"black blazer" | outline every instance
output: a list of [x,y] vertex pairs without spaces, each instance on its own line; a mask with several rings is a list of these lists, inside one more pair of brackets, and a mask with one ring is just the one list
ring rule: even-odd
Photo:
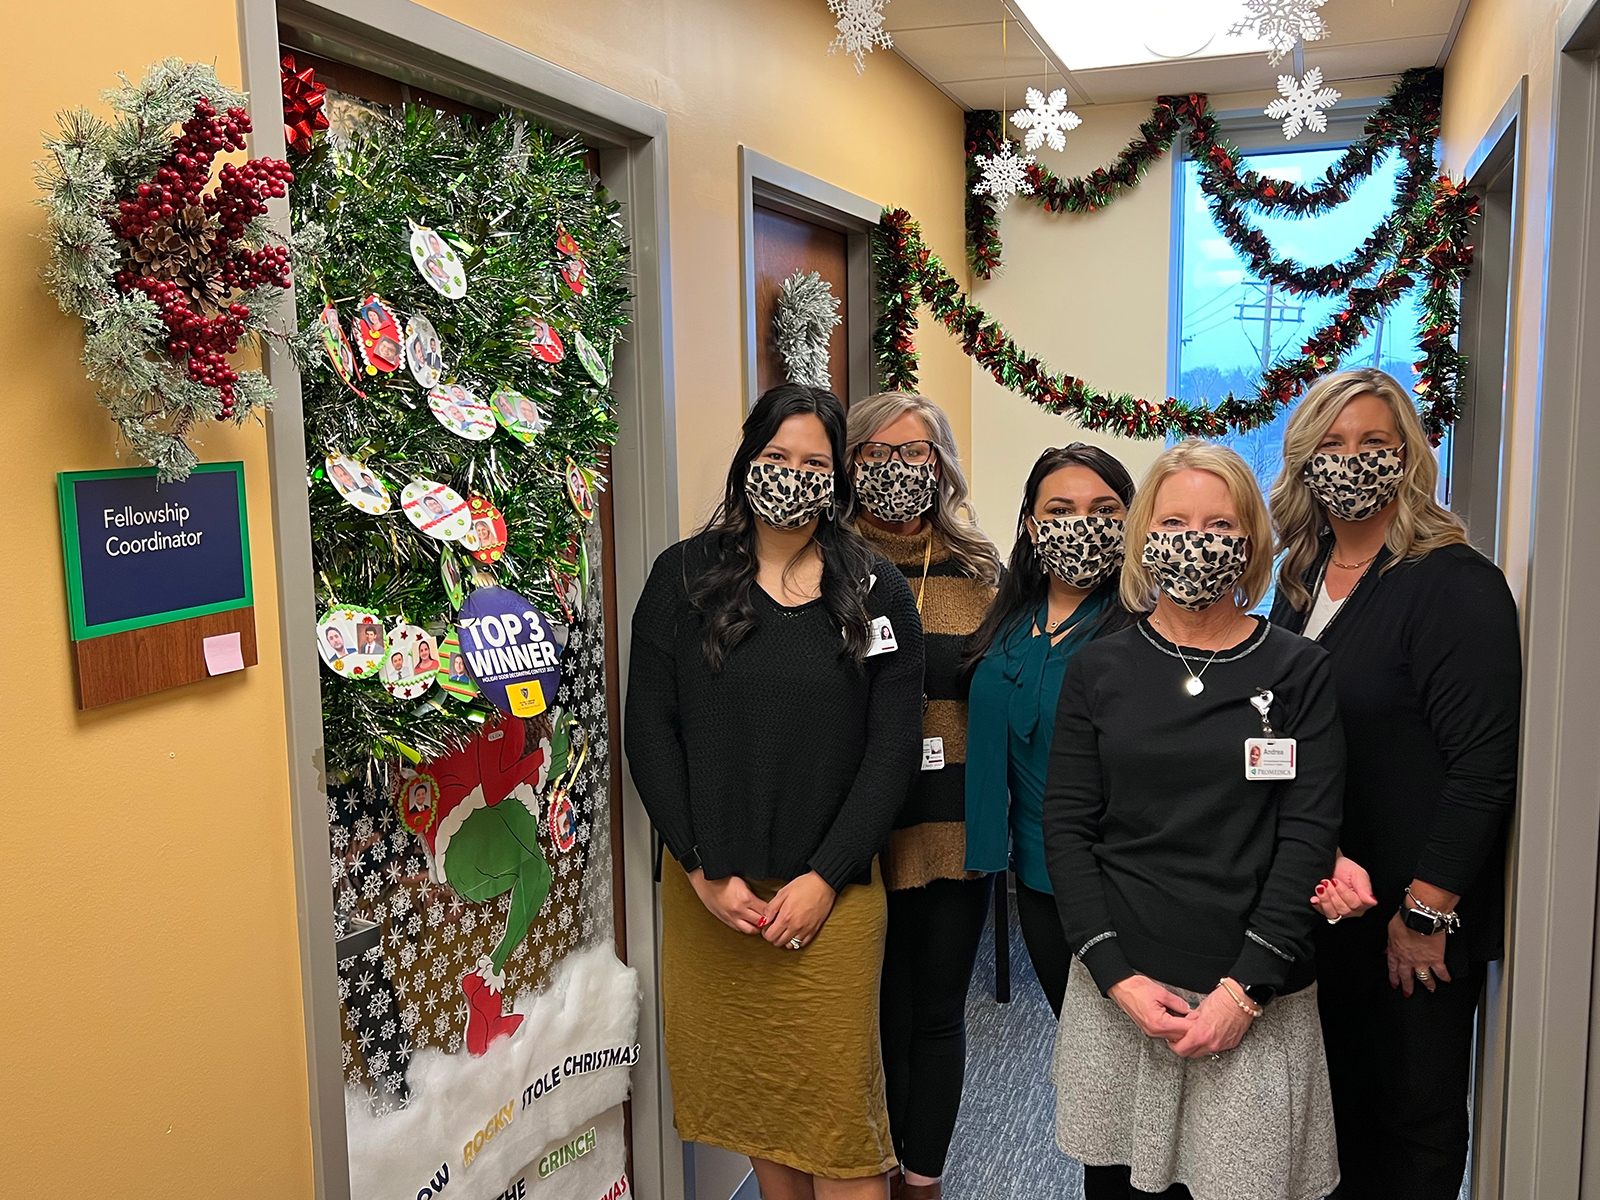
[[[1349,749],[1341,850],[1369,871],[1379,906],[1367,918],[1386,925],[1414,877],[1460,895],[1461,934],[1450,937],[1450,959],[1492,960],[1504,952],[1506,836],[1516,796],[1521,682],[1521,647],[1515,603],[1498,567],[1469,546],[1457,544],[1396,564],[1385,547],[1318,639],[1328,653]],[[1280,592],[1270,615],[1274,623],[1300,633],[1310,612],[1294,612]],[[1326,537],[1321,554],[1304,579],[1309,590],[1317,586],[1333,543]]]

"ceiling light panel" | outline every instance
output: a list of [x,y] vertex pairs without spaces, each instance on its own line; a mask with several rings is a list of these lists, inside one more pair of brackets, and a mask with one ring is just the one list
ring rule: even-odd
[[1126,0],[1122,3],[1109,3],[1104,0],[1008,0],[1026,19],[1056,57],[1070,71],[1263,52],[1269,45],[1256,35],[1232,36],[1226,30],[1247,15],[1243,0]]

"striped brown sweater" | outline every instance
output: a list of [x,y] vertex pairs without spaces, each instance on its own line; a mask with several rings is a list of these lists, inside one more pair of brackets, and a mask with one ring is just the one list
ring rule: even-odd
[[[965,776],[967,710],[966,689],[960,681],[959,662],[967,640],[980,623],[994,594],[994,588],[972,577],[933,530],[907,537],[889,533],[861,520],[858,529],[878,553],[901,569],[914,597],[923,591],[922,620],[926,641],[924,737],[942,737],[946,764],[942,770],[918,771],[882,858],[885,883],[890,890],[919,887],[939,878],[971,878],[975,874],[965,871]],[[934,540],[924,591],[922,582],[924,560],[930,535]]]

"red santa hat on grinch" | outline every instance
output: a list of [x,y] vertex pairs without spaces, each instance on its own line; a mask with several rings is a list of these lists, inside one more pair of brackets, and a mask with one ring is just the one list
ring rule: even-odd
[[446,882],[445,863],[449,842],[473,811],[511,800],[522,804],[536,821],[539,814],[538,794],[546,782],[551,756],[549,738],[541,738],[531,753],[527,752],[526,721],[509,715],[489,726],[463,748],[431,761],[426,768],[439,785],[439,798],[432,822],[419,832],[429,853],[431,877],[437,882]]

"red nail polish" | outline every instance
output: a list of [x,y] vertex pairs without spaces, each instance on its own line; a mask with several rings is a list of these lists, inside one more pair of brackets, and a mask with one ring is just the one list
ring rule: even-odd
[[1319,896],[1323,894],[1325,890],[1324,886],[1320,884],[1316,887],[1316,891]]

